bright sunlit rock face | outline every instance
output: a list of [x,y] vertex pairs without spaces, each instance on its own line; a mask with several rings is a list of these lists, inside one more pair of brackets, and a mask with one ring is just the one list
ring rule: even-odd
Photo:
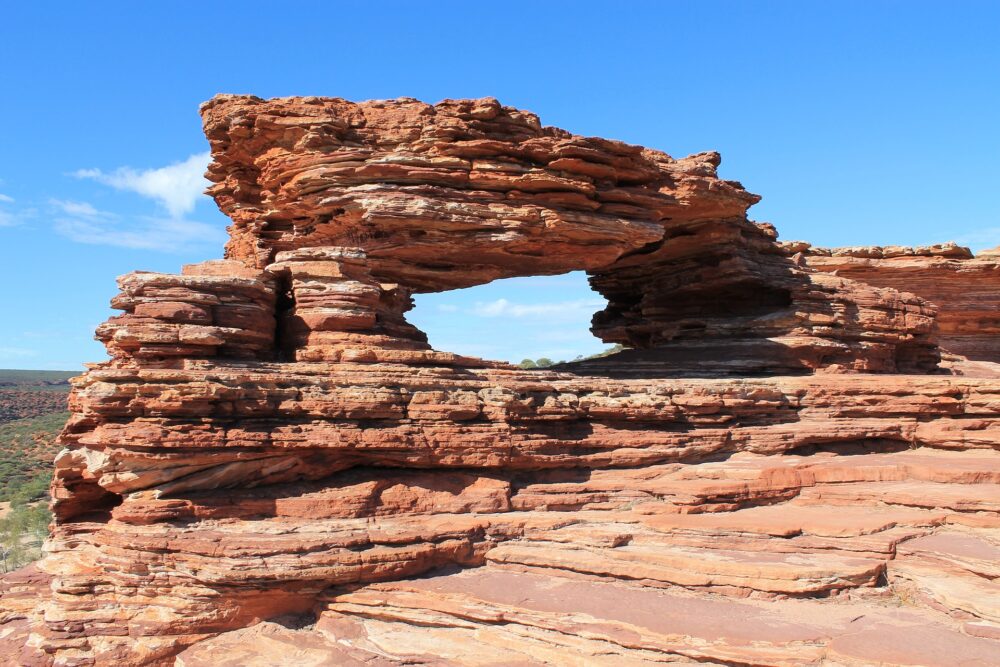
[[[354,104],[340,99],[219,96],[201,107],[212,150],[211,193],[233,223],[225,258],[185,267],[181,275],[137,272],[121,277],[116,316],[97,330],[111,357],[76,380],[52,490],[56,522],[40,572],[4,580],[2,649],[25,665],[259,664],[300,655],[303,664],[649,664],[675,660],[727,664],[912,664],[916,631],[925,664],[987,664],[1000,646],[995,584],[1000,503],[1000,375],[990,360],[968,360],[952,345],[942,365],[941,291],[901,292],[901,285],[827,261],[840,255],[777,242],[775,229],[746,218],[757,196],[716,175],[716,153],[676,159],[657,151],[543,127],[536,116],[486,99],[425,104],[407,99]],[[580,269],[608,303],[596,303],[591,331],[623,352],[542,371],[433,348],[424,333],[405,318],[415,294],[441,292],[516,276],[555,275]],[[995,277],[996,266],[980,261],[973,275]]]
[[944,351],[956,355],[960,363],[963,359],[1000,363],[1000,248],[983,251],[974,256],[968,249],[949,243],[936,246],[912,248],[898,246],[841,248],[829,249],[808,247],[799,249],[806,264],[815,269],[875,285],[893,288],[915,294],[935,304],[938,308],[937,319],[939,344]]

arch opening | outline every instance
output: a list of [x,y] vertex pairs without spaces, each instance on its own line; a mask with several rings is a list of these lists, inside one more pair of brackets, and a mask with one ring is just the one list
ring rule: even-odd
[[426,334],[435,349],[486,359],[507,361],[527,368],[542,367],[604,354],[616,348],[593,335],[590,330],[592,316],[607,306],[607,300],[591,288],[584,270],[559,275],[508,278],[469,288],[434,293],[414,295],[415,307],[405,315],[407,320]]

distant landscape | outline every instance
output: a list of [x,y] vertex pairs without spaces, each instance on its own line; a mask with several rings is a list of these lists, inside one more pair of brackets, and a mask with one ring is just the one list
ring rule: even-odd
[[67,400],[70,387],[68,379],[79,373],[67,371],[0,370],[0,571],[8,572],[40,557],[40,550],[51,516],[48,509],[48,488],[51,478],[52,462],[59,448],[54,441],[68,417]]
[[[518,365],[521,369],[543,369],[568,363],[567,360],[554,361],[545,357],[537,359],[524,358]],[[574,362],[596,359],[612,355],[622,351],[627,348],[620,344],[616,344],[598,353],[587,356],[580,355],[571,360]]]

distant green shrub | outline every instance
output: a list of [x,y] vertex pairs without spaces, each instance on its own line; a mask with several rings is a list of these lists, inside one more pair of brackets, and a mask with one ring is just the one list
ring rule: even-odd
[[42,498],[47,491],[51,474],[51,462],[57,448],[53,442],[69,416],[68,412],[57,412],[0,424],[0,500],[23,504]]
[[[0,571],[7,572],[38,559],[52,518],[48,505],[48,490],[52,473],[52,461],[58,448],[55,439],[70,415],[65,410],[67,385],[49,384],[63,382],[70,373],[53,373],[30,371],[0,371],[0,501],[10,502],[6,515],[0,518]],[[24,391],[9,388],[33,384],[43,385],[39,391]],[[17,418],[25,414],[34,416]]]
[[[536,360],[525,358],[517,365],[523,369],[538,369],[568,363],[564,359],[556,362],[546,357],[543,357]],[[580,355],[571,361],[582,361],[605,357],[622,351],[627,348],[620,344],[617,344],[599,353],[587,356]]]
[[41,556],[41,545],[48,535],[48,530],[52,517],[46,503],[37,503],[32,505],[24,504],[13,505],[8,515],[0,520],[0,570],[6,573],[36,560]]
[[69,387],[68,380],[75,376],[80,375],[81,371],[57,371],[0,369],[0,386],[21,387],[27,388],[48,387],[59,390],[67,391]]

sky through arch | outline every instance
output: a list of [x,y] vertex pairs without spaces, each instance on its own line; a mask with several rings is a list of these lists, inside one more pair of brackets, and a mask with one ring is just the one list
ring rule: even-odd
[[606,306],[607,300],[589,288],[585,271],[577,271],[562,275],[522,277],[497,280],[485,285],[439,293],[414,295],[416,307],[406,314],[407,320],[425,332],[435,349],[489,359],[519,362],[524,359],[548,358],[553,361],[568,360],[601,352],[610,347],[588,331],[592,315]]

